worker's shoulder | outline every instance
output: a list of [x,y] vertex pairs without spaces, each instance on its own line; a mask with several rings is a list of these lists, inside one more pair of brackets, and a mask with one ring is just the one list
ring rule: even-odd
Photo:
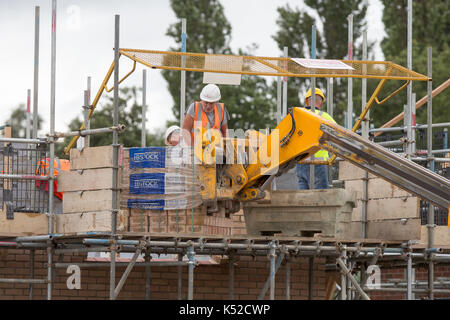
[[330,120],[334,122],[335,122],[335,121],[332,116],[327,113],[327,112],[320,110],[319,115],[320,115],[328,120]]

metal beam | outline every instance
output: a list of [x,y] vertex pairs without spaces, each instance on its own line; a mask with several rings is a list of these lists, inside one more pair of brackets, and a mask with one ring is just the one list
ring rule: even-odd
[[[267,279],[263,288],[258,296],[257,300],[262,300],[270,286],[271,276],[269,275]],[[283,253],[281,253],[278,257],[278,258],[275,265],[274,274],[277,272],[284,258],[285,254]]]
[[133,268],[136,262],[136,261],[142,250],[142,248],[139,248],[134,254],[132,258],[122,276],[117,286],[114,291],[114,298],[115,300],[118,296],[124,284]]
[[343,273],[348,278],[349,278],[352,283],[364,300],[370,300],[369,296],[364,292],[345,264],[341,258],[339,258],[338,257],[337,262],[341,268]]

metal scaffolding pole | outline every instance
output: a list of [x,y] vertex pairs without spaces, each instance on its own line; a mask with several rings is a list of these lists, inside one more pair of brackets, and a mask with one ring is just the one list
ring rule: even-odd
[[346,289],[347,287],[347,300],[353,300],[352,293],[352,283],[350,278],[351,274],[352,266],[352,262],[349,258],[347,261],[347,267],[349,271],[349,272],[346,278],[347,280]]
[[[146,266],[145,267],[145,280],[146,278],[145,287],[145,300],[150,300],[150,282],[151,270],[150,265]],[[149,251],[146,251],[145,254],[144,259],[146,263],[150,264],[150,260],[151,256]]]
[[[427,84],[428,95],[427,100],[427,126],[428,124],[427,133],[427,157],[429,161],[429,166],[430,170],[434,172],[434,162],[432,152],[432,141],[433,137],[432,130],[432,67],[432,47],[428,47],[427,58],[428,74],[427,74],[430,79]],[[435,225],[434,218],[434,206],[430,203],[428,206],[428,248],[433,248],[434,244],[434,229]],[[434,285],[434,262],[430,259],[428,268],[429,298],[432,300],[434,297],[433,289]]]
[[[181,78],[180,99],[180,127],[182,127],[185,116],[185,109],[186,87],[186,71],[182,69],[181,74]],[[181,36],[182,42],[182,46],[181,50],[182,52],[186,52],[186,19],[182,17],[181,21],[182,25],[182,32]],[[181,62],[183,68],[184,68],[186,64],[186,57],[182,55]]]
[[[286,77],[283,77],[283,90],[282,109],[282,120],[287,114],[287,96],[288,82],[288,77],[284,76]],[[288,47],[284,47],[284,58],[287,59],[288,57]],[[287,71],[287,60],[285,63],[285,68]]]
[[327,78],[327,108],[326,112],[332,117],[333,117],[333,113],[332,98],[333,82],[333,78]]
[[[347,119],[346,128],[350,130],[352,130],[353,124],[353,104],[352,95],[353,85],[352,78],[348,78],[348,94],[347,115]],[[351,14],[347,17],[348,23],[348,55],[347,59],[349,60],[353,60],[353,14]]]
[[[356,280],[353,276],[350,271],[347,267],[344,261],[340,258],[339,259],[338,257],[337,262],[341,268],[342,272],[346,275],[345,276],[349,278],[355,288],[364,300],[370,300],[369,296],[364,292]],[[344,288],[341,288],[341,295],[342,293],[342,292]],[[346,299],[341,299],[344,300]]]
[[290,277],[291,271],[290,262],[288,258],[286,257],[286,281],[285,285],[286,289],[286,300],[290,300]]
[[133,268],[136,262],[139,255],[140,255],[142,248],[141,250],[141,246],[134,254],[132,258],[122,276],[117,286],[114,291],[114,298],[115,300],[118,296],[121,290]]
[[195,258],[195,254],[194,247],[192,244],[188,249],[188,254],[187,252],[189,262],[188,265],[188,300],[193,300],[194,282],[194,276]]
[[407,256],[407,300],[412,300],[412,257],[410,253],[408,253]]
[[[268,278],[267,278],[263,288],[258,296],[257,300],[262,300],[267,292],[268,288],[269,290],[271,279],[271,274],[269,271],[269,275]],[[275,269],[275,273],[277,272],[280,266],[282,261],[284,258],[284,253],[281,253],[276,262]],[[270,255],[269,258],[270,260]]]
[[[98,134],[109,133],[116,131],[119,132],[125,130],[125,125],[121,124],[118,124],[120,125],[105,128],[87,129],[82,129],[77,131],[67,132],[65,133],[55,132],[53,136],[55,138],[59,138],[75,136],[80,136],[84,137],[85,136]],[[47,134],[47,138],[48,137],[52,136],[49,134]]]
[[33,130],[32,135],[33,139],[37,139],[38,121],[38,93],[39,71],[39,40],[40,18],[40,7],[36,5],[35,10],[35,28],[34,51],[34,78],[33,83],[34,81],[33,90]]
[[[92,109],[91,108],[91,78],[89,75],[87,78],[87,97],[86,104],[89,108],[88,110]],[[86,140],[86,146],[89,147],[90,147],[90,135],[87,135]],[[89,130],[90,130],[90,121],[89,117],[88,117],[86,129]]]
[[277,125],[281,122],[282,116],[282,97],[281,93],[282,87],[282,81],[281,77],[277,77],[277,114],[276,112],[277,118]]
[[308,295],[308,299],[311,300],[313,299],[313,286],[314,268],[314,257],[310,257],[308,258],[309,264],[309,276]]
[[275,272],[276,274],[275,262],[276,254],[275,247],[272,243],[269,253],[270,265],[270,300],[275,300]]
[[[368,172],[364,170],[363,185],[362,213],[361,222],[361,237],[362,239],[366,238],[367,215],[368,195]],[[368,140],[369,136],[370,116],[370,109],[366,114],[362,122],[362,137]],[[363,78],[362,81],[362,104],[361,108],[363,113],[363,111],[367,102],[367,79]],[[363,30],[363,56],[362,60],[367,61],[368,57],[367,48],[367,30]],[[364,75],[367,71],[367,67],[364,63],[362,71]]]
[[[410,159],[412,151],[412,147],[411,142],[413,140],[412,135],[412,131],[411,127],[412,123],[412,109],[415,109],[415,105],[412,104],[412,80],[407,87],[407,104],[404,121],[407,128],[406,133],[407,138],[406,151],[407,158]],[[407,68],[412,71],[412,22],[413,18],[412,13],[412,0],[408,0],[407,9]]]
[[[87,128],[88,128],[89,120],[89,108],[88,95],[88,91],[86,90],[84,90],[84,103],[83,107],[84,123],[84,127]],[[84,147],[89,147],[90,143],[89,139],[89,135],[88,135],[82,138]]]
[[[56,24],[57,2],[56,0],[52,0],[52,14],[51,37],[51,83],[50,106],[50,134],[53,135],[55,131],[55,97],[56,75]],[[49,209],[48,230],[49,234],[53,234],[54,210],[54,195],[53,197],[54,189],[54,167],[55,149],[54,138],[50,138],[49,141],[50,145],[49,174],[49,183],[48,181],[49,189]],[[47,260],[48,264],[47,269],[47,278],[48,282],[47,287],[47,300],[51,300],[52,296],[52,266],[53,254],[51,246],[52,242],[48,242],[47,255]]]
[[[368,110],[365,116],[362,120],[361,131],[362,129],[362,136],[367,139],[369,138],[370,113],[370,110]],[[363,111],[367,102],[367,79],[363,77],[362,82],[362,107],[361,105],[362,111]],[[367,30],[363,30],[363,51],[362,56],[363,54],[362,60],[366,61],[368,60],[367,43]],[[362,66],[362,70],[363,74],[367,74],[367,67],[365,64]]]
[[[113,149],[113,169],[112,178],[113,184],[111,226],[111,239],[113,243],[111,246],[111,251],[110,255],[111,259],[110,274],[110,299],[114,300],[116,296],[115,293],[115,284],[116,262],[116,245],[114,242],[116,234],[117,222],[117,216],[118,210],[117,206],[118,194],[118,155],[119,151],[118,136],[118,132],[114,130],[112,143]],[[115,31],[114,54],[114,103],[113,126],[118,126],[118,106],[119,84],[119,58],[120,16],[115,14]]]
[[[177,286],[178,294],[178,300],[182,300],[182,266],[178,266],[178,282]],[[178,254],[178,262],[181,262],[183,258],[183,254]]]
[[146,100],[146,75],[146,71],[144,68],[143,72],[143,76],[142,93],[142,120],[141,139],[141,147],[146,147],[146,122],[147,120],[146,115],[147,111]]
[[0,139],[0,143],[5,142],[18,143],[37,144],[44,144],[48,143],[46,139],[33,139],[15,138],[5,138],[1,137]]
[[[31,248],[33,249],[30,249],[30,279],[34,279],[34,261],[35,249]],[[30,283],[29,286],[29,300],[33,300],[33,294],[34,296],[33,287],[33,283]]]
[[[341,266],[341,292],[340,296],[341,300],[347,300],[347,284],[346,273],[345,275],[344,270]],[[341,258],[337,258],[337,264],[339,264],[339,260],[342,261],[344,266],[345,266],[347,262],[347,255],[346,250],[341,248],[340,257]]]
[[31,126],[30,120],[31,122],[30,115],[30,105],[31,93],[31,89],[28,89],[27,92],[27,97],[26,116],[26,139],[30,139],[31,131],[30,124]]
[[[416,154],[416,108],[414,107],[411,110],[411,140],[412,138],[411,145],[411,153],[412,155]],[[414,93],[412,93],[411,98],[411,102],[412,106],[414,106],[416,105],[416,94]]]
[[[316,83],[316,79],[315,77],[311,77],[311,110],[314,114],[315,112],[315,107],[316,97],[315,93]],[[312,30],[311,51],[311,59],[315,59],[316,57],[316,27],[313,23]],[[315,187],[315,166],[311,163],[309,167],[310,171],[309,184],[310,190],[313,190]],[[313,162],[314,160],[314,155],[310,157]]]
[[232,255],[229,255],[229,300],[234,300],[234,259]]

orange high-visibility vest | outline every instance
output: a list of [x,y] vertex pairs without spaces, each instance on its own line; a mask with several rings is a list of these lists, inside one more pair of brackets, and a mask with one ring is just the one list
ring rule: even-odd
[[[191,135],[192,143],[194,140],[194,130],[196,127],[197,123],[201,122],[201,127],[203,128],[207,128],[208,126],[209,121],[205,113],[200,106],[200,104],[197,100],[195,103],[195,108],[194,123],[193,127],[191,131]],[[214,106],[214,123],[212,127],[209,128],[213,129],[216,129],[220,131],[224,115],[224,104],[222,103],[216,103]],[[220,106],[218,109],[218,105]]]
[[[54,177],[56,178],[61,170],[66,171],[70,171],[70,161],[64,159],[54,158]],[[50,158],[42,158],[38,163],[36,171],[36,175],[47,176],[49,171],[50,164]],[[54,195],[62,201],[63,193],[57,191],[57,181],[55,178],[54,183]],[[42,184],[46,192],[48,190],[48,181],[36,181],[36,187],[40,187]]]

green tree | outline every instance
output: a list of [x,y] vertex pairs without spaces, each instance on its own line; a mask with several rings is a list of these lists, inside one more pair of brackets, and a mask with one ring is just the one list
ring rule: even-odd
[[[119,124],[124,124],[126,127],[125,131],[119,134],[119,144],[123,144],[126,147],[137,147],[141,146],[142,105],[138,103],[137,94],[140,89],[133,87],[122,87],[119,91],[119,98],[118,102],[119,112]],[[112,126],[114,109],[113,104],[113,96],[106,97],[106,103],[98,108],[91,119],[91,129],[108,127]],[[112,143],[112,134],[105,133],[105,134],[90,135],[90,147],[98,146],[109,145]],[[164,145],[164,132],[159,131],[154,134],[147,133],[147,146],[160,146]],[[63,150],[68,144],[72,138],[68,137],[61,143],[57,144],[56,151],[57,156],[64,158],[68,157],[63,154]],[[79,129],[83,121],[81,116],[72,120],[69,125],[69,130],[74,131]]]
[[[231,40],[231,26],[224,13],[223,7],[218,0],[171,0],[171,6],[178,19],[186,18],[187,24],[186,50],[190,52],[224,54],[233,54],[229,44]],[[273,97],[270,93],[269,86],[264,78],[255,76],[242,76],[241,86],[220,85],[222,101],[225,105],[230,116],[229,127],[246,129],[253,128],[259,129],[274,125],[273,111],[276,104]],[[178,124],[180,117],[180,93],[181,73],[177,71],[164,70],[163,74],[174,102],[172,109],[177,121],[168,124]],[[186,109],[192,102],[198,101],[203,84],[203,74],[198,72],[186,72]],[[181,21],[170,26],[166,34],[178,44],[168,50],[175,51],[181,51]],[[240,49],[237,54],[243,55],[252,53],[257,46],[253,45],[245,50]]]
[[[8,123],[11,125],[12,137],[17,138],[26,138],[26,109],[25,104],[21,103],[17,107],[13,109]],[[38,130],[40,130],[42,125],[43,120],[41,116],[38,115]],[[32,135],[33,121],[33,116],[31,113],[30,118],[30,135]]]
[[[311,49],[312,25],[316,23],[316,58],[337,59],[346,59],[348,48],[347,36],[348,32],[348,15],[353,14],[354,43],[360,42],[362,32],[366,25],[365,18],[367,10],[367,3],[362,0],[341,1],[331,0],[306,0],[305,4],[318,15],[318,22],[314,17],[307,13],[306,9],[292,8],[288,5],[277,9],[279,15],[276,21],[279,29],[273,37],[282,52],[284,47],[288,47],[288,53],[290,57],[311,57]],[[347,101],[347,79],[335,79],[334,92],[334,102],[335,106],[334,117],[337,122],[343,124]],[[288,81],[288,106],[297,106],[302,105],[304,101],[299,101],[298,93],[307,91],[310,86],[310,81],[304,79],[291,77]],[[317,77],[316,86],[326,90],[326,79]],[[354,46],[354,58],[361,55],[361,46]],[[358,86],[357,81],[354,80],[354,93]],[[357,110],[358,101],[354,101],[354,110]],[[373,46],[369,43],[369,50]]]
[[[422,0],[414,0],[413,5],[412,52],[412,70],[427,75],[427,49],[430,45],[433,49],[432,61],[433,67],[433,89],[449,78],[450,70],[450,51],[449,47],[450,41],[450,0],[442,0],[428,1]],[[384,6],[382,19],[385,26],[386,36],[380,44],[386,59],[404,66],[407,66],[407,0],[399,0],[395,1],[381,0]],[[399,113],[403,111],[403,106],[406,102],[406,90],[405,90],[387,102],[383,108],[377,108],[373,114],[376,126],[381,125]],[[433,122],[448,122],[450,118],[450,109],[448,105],[450,94],[448,89],[433,99]],[[427,94],[427,82],[413,82],[413,90],[418,100]],[[427,115],[425,106],[417,111],[417,123],[426,123]],[[388,92],[401,85],[398,81],[389,81],[383,91]]]

